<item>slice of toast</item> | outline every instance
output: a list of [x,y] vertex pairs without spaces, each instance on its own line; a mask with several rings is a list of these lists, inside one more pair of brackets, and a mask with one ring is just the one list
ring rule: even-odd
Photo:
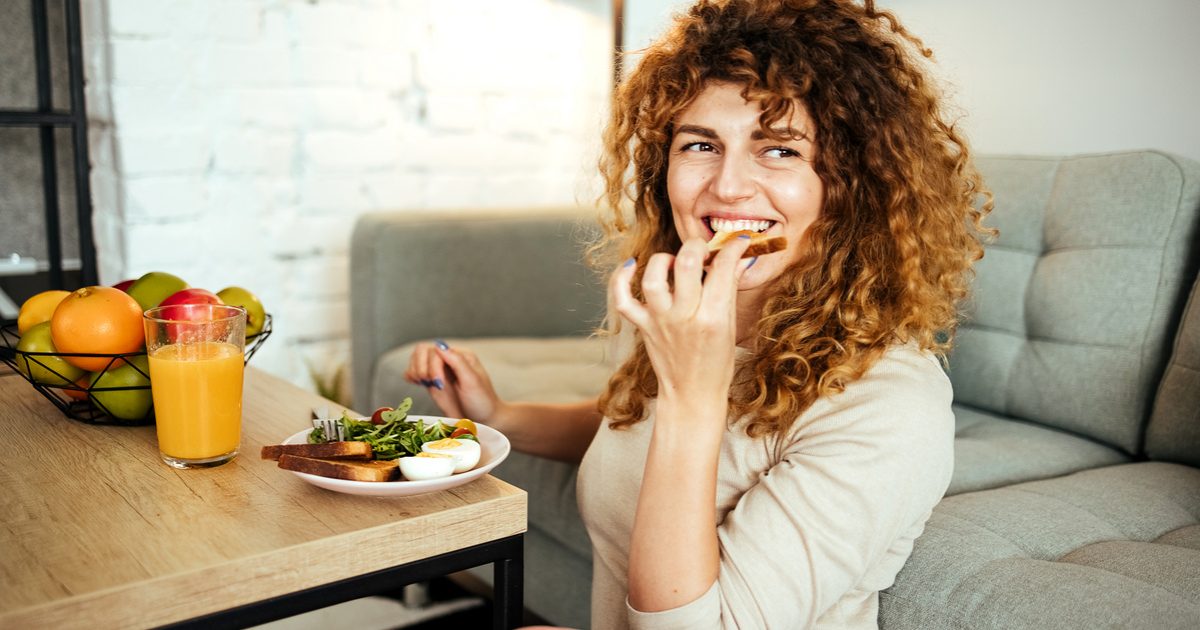
[[759,256],[784,250],[787,246],[787,238],[782,236],[769,236],[748,230],[742,230],[733,232],[717,234],[708,244],[709,252],[705,259],[705,265],[710,264],[720,250],[726,245],[743,234],[751,237],[751,243],[741,257],[745,258]]
[[261,459],[277,460],[284,454],[303,457],[326,459],[370,459],[373,454],[372,448],[369,443],[360,441],[337,441],[317,444],[295,444],[262,446]]
[[379,482],[399,480],[400,475],[397,461],[375,461],[318,459],[284,454],[279,457],[278,466],[283,469],[326,477],[354,481]]

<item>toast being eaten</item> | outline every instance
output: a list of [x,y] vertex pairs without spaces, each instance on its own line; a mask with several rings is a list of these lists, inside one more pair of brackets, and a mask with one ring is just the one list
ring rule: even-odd
[[360,441],[336,441],[316,444],[292,444],[263,446],[261,452],[261,459],[279,460],[282,455],[288,455],[319,459],[372,459],[373,451],[369,443]]
[[393,481],[399,479],[400,475],[397,461],[322,459],[285,454],[279,456],[278,465],[283,469],[326,477],[353,481],[376,482]]
[[720,250],[726,245],[742,235],[748,235],[752,241],[746,251],[742,254],[741,258],[755,257],[784,250],[787,246],[787,238],[782,236],[769,236],[748,230],[741,230],[733,232],[719,233],[708,243],[709,251],[705,259],[705,265],[710,264]]

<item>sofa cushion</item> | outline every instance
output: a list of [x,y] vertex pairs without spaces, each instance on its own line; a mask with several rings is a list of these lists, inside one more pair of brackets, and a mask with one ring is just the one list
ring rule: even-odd
[[1154,410],[1147,431],[1146,453],[1151,458],[1200,466],[1200,278],[1196,279],[1177,337],[1172,357],[1159,388]]
[[951,495],[996,487],[1013,483],[1059,476],[1085,469],[1127,462],[1129,457],[1120,451],[1104,444],[1060,430],[1022,421],[1016,421],[957,403],[954,407],[956,422],[954,473],[947,494]]
[[584,245],[596,239],[595,211],[579,207],[475,211],[445,209],[423,212],[381,212],[359,216],[351,240],[350,308],[354,399],[358,407],[365,407],[380,354],[409,342],[438,336],[491,337],[588,335],[604,315],[605,293],[603,281],[583,260]]
[[965,628],[1194,628],[1200,626],[1200,470],[1171,463],[1141,462],[1089,470],[1062,477],[945,498],[935,509],[910,558],[891,588],[881,593],[880,625],[884,628],[960,629]]
[[[547,402],[571,402],[598,396],[612,370],[606,359],[607,342],[599,338],[560,337],[556,338],[511,338],[447,339],[448,344],[472,349],[487,368],[499,395],[505,399]],[[591,554],[590,542],[578,514],[575,490],[577,466],[512,452],[503,464],[493,470],[494,475],[528,492],[529,528],[536,528],[590,562]],[[413,413],[441,415],[425,388],[409,384],[403,377],[414,345],[407,344],[382,355],[374,371],[374,379],[370,388],[372,408],[382,404],[393,405],[408,395],[414,399]]]
[[966,324],[962,328],[949,366],[957,401],[988,412],[1056,427],[1136,453],[1186,290],[1195,273],[1200,192],[1200,164],[1155,151],[1062,158],[980,158],[978,164],[995,196],[995,210],[987,222],[1001,231],[979,264]]

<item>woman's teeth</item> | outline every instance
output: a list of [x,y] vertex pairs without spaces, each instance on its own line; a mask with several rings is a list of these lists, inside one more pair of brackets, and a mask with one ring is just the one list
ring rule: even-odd
[[748,230],[761,233],[770,228],[773,222],[766,220],[733,220],[714,217],[709,217],[709,226],[712,231],[716,233],[741,231]]

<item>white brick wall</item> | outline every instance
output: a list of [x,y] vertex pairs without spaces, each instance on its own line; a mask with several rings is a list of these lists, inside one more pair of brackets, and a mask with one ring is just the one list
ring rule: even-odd
[[325,366],[331,375],[348,356],[348,241],[356,216],[370,210],[552,205],[586,200],[608,91],[610,27],[608,0],[469,0],[110,0],[86,5],[84,31],[93,150],[96,235],[102,282],[111,283],[152,270],[173,271],[194,285],[216,290],[235,283],[256,291],[275,317],[275,334],[254,359],[255,365],[312,388],[306,363]]

